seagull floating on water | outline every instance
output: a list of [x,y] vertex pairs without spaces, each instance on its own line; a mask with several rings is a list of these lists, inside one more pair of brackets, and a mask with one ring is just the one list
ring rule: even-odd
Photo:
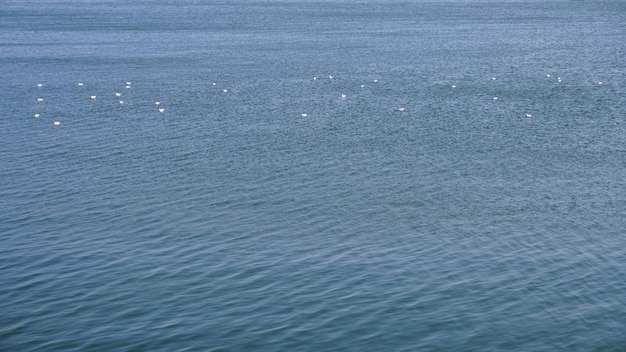
[[158,109],[159,113],[162,113],[166,110],[164,108],[160,108]]
[[43,102],[44,99],[40,97],[41,98],[37,98],[37,102]]
[[117,92],[115,94],[116,97],[120,97],[121,95],[121,93]]
[[123,99],[122,101],[121,99],[119,102],[120,105],[123,105],[124,103]]
[[52,123],[56,126],[59,126],[61,124],[60,121],[55,121]]
[[398,111],[403,112],[405,111],[405,108],[404,107],[400,107],[398,110]]
[[308,116],[308,114],[306,113],[302,113],[301,116],[302,117],[304,118]]
[[156,106],[159,106],[160,104],[159,100],[158,102],[157,100],[155,103]]
[[39,88],[43,87],[43,84],[42,83],[38,83],[37,86]]
[[40,116],[40,114],[39,113],[35,113],[33,116],[35,117],[33,118],[39,118]]
[[531,118],[532,116],[532,114],[528,113],[525,114],[527,118]]
[[79,82],[76,84],[80,87],[84,86],[83,85],[83,82]]
[[95,100],[96,99],[96,95],[91,95],[90,98],[91,100]]

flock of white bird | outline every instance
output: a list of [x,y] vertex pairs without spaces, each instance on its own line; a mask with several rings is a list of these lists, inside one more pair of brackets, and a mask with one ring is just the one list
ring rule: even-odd
[[[406,108],[402,106],[397,108],[397,112],[405,112]],[[344,93],[340,94],[341,100],[346,100],[348,96]],[[562,78],[557,76],[556,81],[558,83],[562,83]],[[499,99],[496,95],[491,99],[496,103]],[[457,88],[457,84],[450,84],[450,88],[454,89]],[[532,117],[532,113],[525,113],[525,117],[530,118]],[[308,113],[302,113],[300,117],[309,117]],[[494,75],[489,79],[492,81],[496,81],[497,79]],[[312,78],[314,81],[318,81],[320,79],[316,76]],[[546,78],[552,78],[552,74],[546,74]],[[333,80],[334,78],[331,74],[328,77],[329,80]],[[360,87],[365,89],[365,84],[361,84]],[[376,78],[372,83],[377,83],[379,82]],[[604,83],[600,81],[601,82],[597,82],[598,85],[602,85]]]
[[[397,112],[405,112],[406,108],[402,106],[397,108]],[[340,93],[341,100],[346,100],[348,96],[344,93]],[[562,77],[556,77],[556,83],[559,84],[563,82]],[[523,115],[527,118],[532,118],[533,115],[530,113],[526,113]],[[492,100],[496,103],[499,99],[499,96],[493,96]],[[449,88],[453,89],[457,88],[457,84],[451,84]],[[551,79],[553,78],[551,74],[546,74],[546,79]],[[310,116],[306,113],[302,113],[301,116],[302,118]],[[489,79],[492,81],[496,81],[497,77],[493,76]],[[601,80],[594,83],[598,85],[602,85],[603,83]],[[320,79],[316,76],[312,78],[315,82]],[[331,74],[328,77],[329,80],[333,80],[334,78]],[[361,84],[360,87],[365,89],[365,84]],[[376,78],[372,83],[377,83],[379,82]]]
[[[118,100],[119,105],[123,105],[126,103],[123,99],[123,94],[118,91],[113,94]],[[155,101],[154,103],[159,113],[165,113],[165,108],[161,106],[161,101]],[[126,81],[124,85],[125,89],[132,89],[132,81]],[[36,98],[37,103],[44,103],[44,98],[40,96]],[[89,95],[89,99],[93,101],[97,100],[98,95]],[[39,119],[43,115],[39,112],[33,114],[33,117]],[[60,126],[61,124],[60,120],[56,120],[52,122],[54,126]],[[77,82],[77,87],[85,87],[84,82]],[[41,89],[45,85],[42,83],[37,83],[37,88]]]
[[[124,105],[123,94],[118,91],[113,94],[117,98],[119,105]],[[162,105],[160,101],[154,101],[154,104],[157,108],[157,113],[164,113],[165,109]],[[126,81],[124,85],[125,89],[132,89],[132,82]],[[40,96],[36,98],[37,103],[44,103],[44,98]],[[397,108],[397,112],[405,112],[406,108],[402,106]],[[42,113],[38,112],[33,114],[34,118],[38,118],[42,117]],[[348,96],[344,93],[341,93],[340,98],[342,100],[346,100]],[[61,125],[60,121],[56,120],[52,122],[55,127]],[[88,97],[92,100],[97,100],[97,95],[91,95]],[[306,112],[301,113],[301,117],[305,118],[310,115]],[[560,77],[556,77],[556,82],[560,83],[564,80]],[[41,83],[37,83],[37,88],[43,88],[45,84]],[[78,82],[77,87],[83,87],[86,85],[82,82]],[[525,113],[525,117],[530,118],[534,115],[530,113]],[[224,93],[228,93],[228,89],[222,87],[221,92]],[[329,74],[327,80],[333,80],[334,76]],[[491,99],[495,102],[500,99],[496,96]],[[551,79],[553,75],[549,74],[546,74],[546,78]],[[457,88],[457,85],[453,84],[449,87],[453,89]],[[217,83],[213,81],[212,86],[217,88]],[[316,75],[313,80],[318,82],[319,78]],[[603,85],[603,81],[597,81],[596,84]],[[490,79],[495,82],[497,79],[495,76]],[[366,84],[361,84],[359,88],[364,88]],[[379,82],[376,78],[372,83],[377,83]]]

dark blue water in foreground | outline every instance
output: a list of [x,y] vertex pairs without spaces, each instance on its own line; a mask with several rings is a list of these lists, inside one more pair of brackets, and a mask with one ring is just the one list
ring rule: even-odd
[[0,10],[0,351],[626,351],[626,1],[284,1],[103,1],[93,2],[4,0]]

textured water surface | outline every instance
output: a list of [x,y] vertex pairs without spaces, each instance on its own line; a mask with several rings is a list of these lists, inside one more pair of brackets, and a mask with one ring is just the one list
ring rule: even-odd
[[626,230],[626,66],[626,3],[619,1],[191,1],[111,1],[81,3],[58,1],[6,1],[0,4],[0,324],[0,351],[158,350],[237,351],[623,351],[626,347]]

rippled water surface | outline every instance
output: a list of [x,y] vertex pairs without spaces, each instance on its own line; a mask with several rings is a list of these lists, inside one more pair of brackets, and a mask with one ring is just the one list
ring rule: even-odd
[[7,0],[0,9],[0,351],[626,351],[626,72],[626,3],[622,1],[350,1],[120,1],[84,2]]

